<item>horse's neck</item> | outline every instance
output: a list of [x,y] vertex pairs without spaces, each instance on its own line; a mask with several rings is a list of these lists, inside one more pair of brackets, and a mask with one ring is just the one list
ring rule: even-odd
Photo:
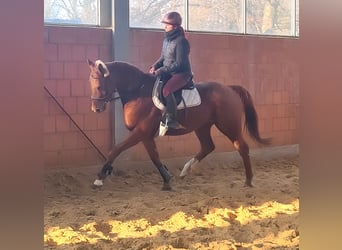
[[[113,75],[120,76],[118,79],[115,79],[118,93],[121,99],[123,105],[128,102],[140,98],[151,97],[152,93],[152,90],[154,82],[154,77],[141,71],[134,68],[129,69],[117,69],[121,74],[113,72]],[[126,64],[122,66],[127,66]]]

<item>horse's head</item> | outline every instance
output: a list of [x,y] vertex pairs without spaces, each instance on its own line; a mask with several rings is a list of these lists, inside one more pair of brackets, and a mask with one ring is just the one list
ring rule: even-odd
[[111,101],[112,99],[113,90],[110,90],[108,82],[110,73],[105,63],[100,60],[97,60],[94,62],[88,59],[87,61],[90,68],[90,74],[89,78],[91,94],[91,110],[94,112],[100,112],[104,111],[106,107],[106,103]]

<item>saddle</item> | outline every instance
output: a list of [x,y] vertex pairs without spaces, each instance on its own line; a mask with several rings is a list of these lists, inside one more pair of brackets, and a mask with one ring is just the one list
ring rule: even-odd
[[[176,99],[177,106],[177,110],[184,109],[188,107],[192,107],[197,106],[201,104],[201,99],[198,91],[191,77],[185,86],[178,90],[174,92],[174,95]],[[160,80],[158,77],[154,85],[152,93],[152,99],[155,106],[159,109],[163,111],[166,110],[166,101],[164,97],[163,96],[162,91],[165,84],[165,83]]]
[[[198,91],[192,80],[192,76],[185,86],[178,90],[173,93],[176,99],[177,106],[177,110],[183,109],[200,105],[201,103],[201,99]],[[165,123],[166,100],[163,96],[162,91],[165,84],[158,77],[152,91],[152,98],[153,102],[156,107],[164,112],[164,114],[160,122],[159,131],[159,136],[164,136],[168,129]]]

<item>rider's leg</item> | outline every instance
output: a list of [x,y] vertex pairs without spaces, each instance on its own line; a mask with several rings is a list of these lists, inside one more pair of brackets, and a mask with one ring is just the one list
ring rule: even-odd
[[167,95],[166,98],[166,123],[167,127],[172,128],[178,128],[180,125],[177,120],[177,105],[176,100],[173,93],[169,93],[168,97]]

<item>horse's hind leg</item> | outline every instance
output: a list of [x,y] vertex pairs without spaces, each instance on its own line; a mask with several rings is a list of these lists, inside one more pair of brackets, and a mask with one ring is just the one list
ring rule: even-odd
[[156,145],[156,144],[153,138],[147,140],[143,140],[143,143],[153,163],[157,168],[159,172],[162,177],[164,183],[163,186],[162,190],[167,190],[165,191],[171,190],[170,181],[172,177],[165,165],[161,163],[158,151]]
[[192,166],[194,166],[215,149],[215,146],[213,142],[212,138],[210,134],[210,131],[212,124],[208,124],[196,130],[195,133],[198,138],[200,142],[201,149],[200,150],[195,157],[194,157],[185,164],[181,172],[180,177],[185,177]]
[[[247,143],[245,141],[242,136],[242,133],[240,129],[233,129],[233,127],[227,130],[227,126],[223,126],[223,125],[219,123],[215,123],[216,127],[225,135],[232,141],[234,147],[239,153],[243,160],[244,165],[245,169],[246,178],[245,185],[248,186],[252,187],[252,180],[253,176],[249,154],[249,147]],[[240,123],[234,127],[238,128],[240,127]]]
[[246,178],[245,185],[250,187],[254,186],[252,184],[253,173],[252,172],[250,159],[249,154],[249,147],[248,145],[242,137],[241,135],[238,140],[233,141],[233,145],[236,150],[238,150],[238,151],[241,156],[243,160],[244,165],[246,174]]

